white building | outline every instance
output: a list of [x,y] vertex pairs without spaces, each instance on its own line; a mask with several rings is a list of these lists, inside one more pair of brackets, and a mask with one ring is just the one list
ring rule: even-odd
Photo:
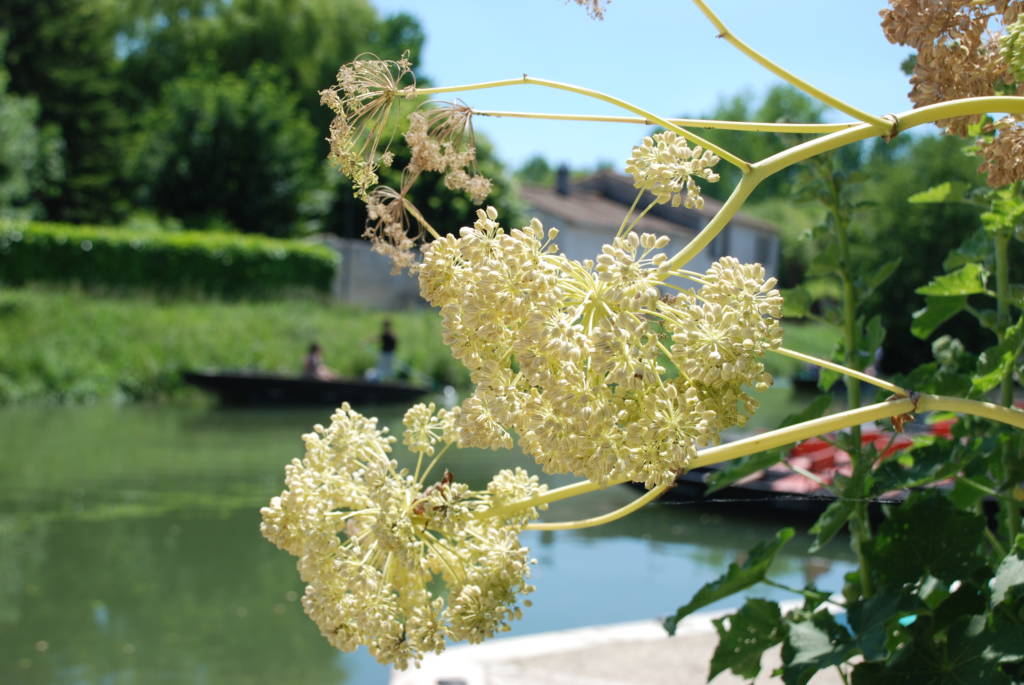
[[[629,177],[607,171],[600,172],[576,182],[569,181],[568,170],[559,171],[554,187],[527,186],[522,189],[521,195],[527,206],[526,216],[538,218],[546,227],[556,227],[560,230],[556,242],[562,252],[572,259],[593,259],[599,254],[602,246],[611,241],[636,194]],[[371,252],[368,241],[334,239],[329,242],[341,253],[342,263],[332,291],[338,299],[367,307],[397,309],[427,305],[419,296],[417,280],[405,274],[391,276],[389,259]],[[779,262],[779,237],[774,225],[741,213],[736,215],[710,245],[687,265],[690,270],[704,272],[715,259],[730,254],[745,263],[760,262],[769,275],[777,275]],[[704,209],[698,210],[658,205],[639,221],[636,231],[668,236],[671,241],[665,252],[670,254],[681,248],[707,224],[722,204],[706,197]],[[637,204],[643,208],[650,199],[649,195]]]
[[[631,177],[604,170],[574,183],[569,180],[567,171],[562,168],[553,187],[530,186],[523,189],[522,195],[529,208],[528,214],[537,218],[546,226],[559,228],[557,243],[561,251],[571,258],[579,260],[596,257],[604,244],[610,242],[636,195]],[[761,262],[769,276],[778,274],[779,260],[779,237],[775,225],[739,212],[703,252],[696,256],[687,266],[690,270],[704,272],[716,258],[730,254],[745,263]],[[662,204],[654,207],[637,223],[636,232],[668,236],[671,241],[665,252],[671,254],[680,249],[711,220],[721,206],[720,202],[706,197],[703,209],[694,210]],[[649,203],[652,197],[648,194],[636,204],[641,209]]]

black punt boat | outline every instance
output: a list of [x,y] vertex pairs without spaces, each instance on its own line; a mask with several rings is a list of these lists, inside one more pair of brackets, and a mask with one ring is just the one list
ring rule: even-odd
[[222,403],[230,405],[328,405],[337,406],[344,402],[355,404],[375,404],[409,402],[429,392],[430,388],[398,382],[374,382],[358,379],[333,379],[329,380],[246,371],[218,372],[204,372],[186,371],[183,375],[185,381],[218,396]]

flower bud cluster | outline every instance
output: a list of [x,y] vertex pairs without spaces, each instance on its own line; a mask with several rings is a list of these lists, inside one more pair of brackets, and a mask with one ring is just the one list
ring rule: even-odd
[[[705,284],[698,295],[686,293],[670,301],[660,297],[660,288],[673,273],[663,253],[667,239],[629,233],[606,245],[595,261],[577,262],[557,252],[555,228],[546,232],[538,220],[507,233],[499,226],[495,209],[480,210],[475,224],[427,245],[419,274],[422,295],[441,310],[445,341],[468,370],[477,389],[463,404],[457,420],[460,444],[491,448],[512,446],[512,434],[518,434],[521,447],[549,472],[571,472],[599,482],[622,479],[644,482],[648,487],[671,483],[700,447],[717,442],[720,431],[744,421],[744,412],[757,406],[745,388],[763,388],[772,381],[758,358],[781,342],[781,298],[759,265],[744,265],[729,257],[718,262],[702,277]],[[662,364],[668,360],[675,366],[671,374]]]
[[[305,437],[306,455],[286,467],[285,490],[261,510],[263,536],[298,558],[300,577],[308,585],[301,603],[329,643],[346,652],[365,644],[377,660],[403,668],[418,661],[424,653],[442,651],[446,639],[478,641],[508,628],[508,622],[521,616],[520,598],[534,589],[528,583],[531,562],[517,535],[537,513],[535,508],[520,509],[509,515],[486,515],[496,507],[538,494],[543,488],[522,469],[500,471],[484,491],[472,491],[447,475],[429,488],[390,458],[392,438],[382,429],[344,404],[335,412],[328,427],[317,426]],[[422,453],[432,451],[435,441],[454,438],[453,415],[420,404],[408,413],[406,442]],[[436,579],[443,581],[445,592],[438,591]]]
[[476,162],[476,149],[466,142],[472,140],[471,118],[473,111],[464,106],[449,106],[414,112],[409,115],[409,127],[404,137],[413,154],[405,173],[417,175],[425,170],[444,174],[444,179],[447,189],[465,191],[475,205],[482,203],[490,192],[492,183],[484,176],[467,172]]
[[[720,159],[709,150],[704,150],[700,145],[690,149],[685,139],[671,130],[645,137],[641,146],[634,147],[631,157],[626,166],[626,170],[634,179],[634,187],[651,192],[658,203],[670,203],[675,207],[683,204],[688,208],[702,209],[704,203],[696,179],[700,178],[715,183],[720,177],[711,169]],[[685,201],[682,195],[685,189]]]

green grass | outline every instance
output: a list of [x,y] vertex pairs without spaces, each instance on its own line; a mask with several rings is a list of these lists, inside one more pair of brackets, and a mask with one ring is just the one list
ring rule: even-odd
[[68,402],[159,400],[184,393],[181,372],[186,369],[250,369],[299,374],[307,347],[314,339],[323,346],[326,363],[341,375],[358,376],[377,362],[377,339],[382,319],[391,318],[399,341],[397,359],[418,373],[442,382],[464,383],[467,375],[441,342],[440,319],[433,310],[385,313],[369,311],[312,298],[254,302],[164,300],[146,296],[102,297],[81,292],[27,288],[0,290],[0,403],[31,401]]
[[[840,336],[839,328],[828,324],[812,322],[802,322],[787,319],[782,322],[784,334],[784,347],[804,353],[827,359],[831,358],[832,351]],[[768,354],[765,362],[769,371],[776,377],[791,377],[802,367],[801,363],[793,359],[775,354]]]

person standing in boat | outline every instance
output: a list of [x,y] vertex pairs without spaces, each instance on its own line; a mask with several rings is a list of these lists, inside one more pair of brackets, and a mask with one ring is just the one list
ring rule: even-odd
[[335,373],[324,363],[322,350],[318,343],[312,342],[303,363],[303,376],[319,380],[331,380],[337,377]]
[[377,381],[385,381],[392,379],[394,364],[394,355],[397,345],[397,339],[392,330],[390,320],[385,319],[382,324],[382,330],[379,340],[380,348],[380,352],[375,376]]

